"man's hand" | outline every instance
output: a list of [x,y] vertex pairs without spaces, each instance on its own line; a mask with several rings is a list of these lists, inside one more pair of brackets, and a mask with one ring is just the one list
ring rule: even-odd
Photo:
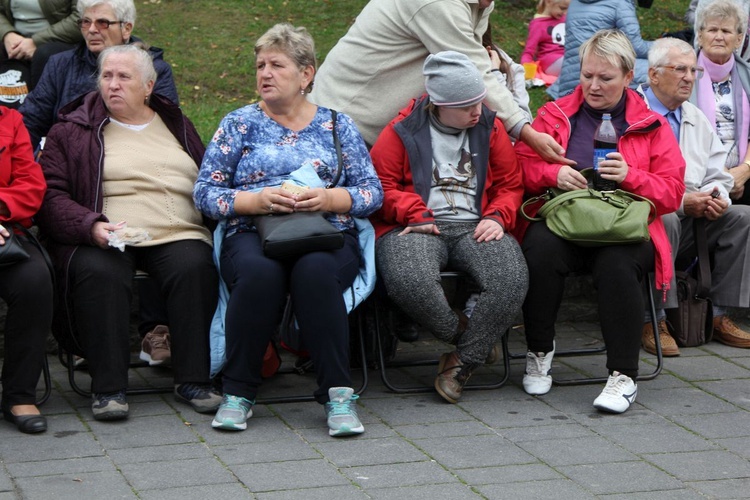
[[715,220],[722,216],[730,204],[720,197],[713,197],[711,192],[686,193],[683,199],[683,210],[685,215],[696,218],[706,217],[709,220]]
[[522,129],[519,139],[530,147],[543,159],[550,164],[575,165],[575,161],[564,157],[565,152],[564,148],[557,143],[552,137],[547,134],[535,131],[528,123]]
[[722,198],[718,197],[711,197],[708,202],[707,207],[704,213],[706,218],[711,221],[716,220],[722,216],[726,211],[729,205],[728,201]]

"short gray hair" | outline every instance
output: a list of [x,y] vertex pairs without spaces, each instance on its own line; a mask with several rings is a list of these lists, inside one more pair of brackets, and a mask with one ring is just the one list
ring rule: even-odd
[[587,55],[592,54],[597,56],[607,61],[614,66],[620,68],[624,74],[634,69],[636,56],[633,46],[629,39],[622,31],[615,29],[604,29],[598,31],[581,45],[579,49],[579,56],[582,64]]
[[136,8],[133,0],[78,0],[77,5],[77,9],[81,17],[83,17],[85,11],[98,5],[107,5],[112,8],[117,18],[116,20],[135,25],[136,15]]
[[747,29],[748,15],[740,4],[733,0],[713,0],[700,7],[696,13],[696,20],[695,24],[697,31],[701,31],[705,29],[707,21],[715,19],[722,20],[731,20],[735,21],[735,25],[736,33],[740,35],[745,33]]
[[668,55],[671,50],[675,49],[679,55],[687,55],[691,54],[695,57],[695,50],[691,45],[684,41],[677,38],[660,38],[654,41],[648,55],[649,68],[659,68],[669,64]]
[[140,75],[144,88],[150,80],[156,83],[157,75],[152,58],[148,51],[143,48],[138,44],[127,44],[125,45],[117,45],[109,47],[102,51],[98,58],[98,85],[100,85],[103,66],[109,56],[115,54],[133,54],[135,65]]
[[[310,66],[317,70],[314,40],[305,27],[296,27],[287,23],[280,23],[273,26],[260,37],[255,45],[254,51],[256,56],[261,50],[276,50],[282,52],[295,62],[300,69]],[[313,83],[312,80],[305,90],[309,93],[312,89]]]

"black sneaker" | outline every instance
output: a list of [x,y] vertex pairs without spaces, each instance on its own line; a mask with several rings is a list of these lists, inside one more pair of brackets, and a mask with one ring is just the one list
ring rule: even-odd
[[104,421],[122,420],[128,417],[129,409],[126,397],[125,390],[121,390],[113,393],[98,393],[92,394],[92,404],[91,406],[93,414],[95,420]]
[[174,394],[177,401],[190,404],[197,413],[213,413],[217,411],[222,401],[222,396],[208,384],[204,385],[191,383],[183,383],[175,386]]

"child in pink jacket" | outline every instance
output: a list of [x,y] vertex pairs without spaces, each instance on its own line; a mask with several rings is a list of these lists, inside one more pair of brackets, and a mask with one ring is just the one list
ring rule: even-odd
[[536,14],[529,24],[529,33],[521,59],[522,63],[538,62],[542,72],[554,76],[559,76],[564,52],[565,28],[565,19],[570,0],[539,0]]

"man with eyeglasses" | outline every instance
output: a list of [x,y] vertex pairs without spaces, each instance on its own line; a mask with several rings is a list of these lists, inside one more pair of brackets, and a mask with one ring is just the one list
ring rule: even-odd
[[[97,59],[99,53],[109,46],[134,43],[144,43],[139,39],[131,35],[136,17],[136,10],[133,0],[79,0],[77,6],[80,15],[79,24],[84,40],[77,48],[52,56],[49,60],[36,87],[28,96],[19,110],[24,115],[24,122],[31,136],[32,145],[36,148],[55,122],[60,108],[80,96],[96,89]],[[153,93],[161,94],[176,103],[179,102],[171,68],[163,59],[163,50],[151,46],[148,50],[154,60],[157,77]]]
[[[703,69],[698,67],[695,52],[687,42],[673,38],[663,38],[656,41],[649,52],[649,85],[640,89],[652,110],[665,116],[676,135],[686,164],[685,179],[686,188],[681,208],[675,213],[662,217],[673,249],[673,259],[681,269],[696,257],[693,223],[694,218],[704,218],[709,252],[713,257],[710,297],[713,303],[714,339],[734,347],[750,348],[750,334],[742,330],[726,316],[728,307],[745,308],[750,307],[750,281],[745,278],[750,271],[750,205],[732,205],[729,195],[734,180],[724,167],[726,151],[714,129],[701,110],[687,101],[691,95],[695,81],[702,76]],[[679,356],[679,349],[668,331],[664,311],[660,310],[657,315],[662,351],[665,356]],[[642,344],[646,352],[656,353],[651,323],[644,324]],[[668,309],[678,306],[675,287],[672,283],[664,307]]]

